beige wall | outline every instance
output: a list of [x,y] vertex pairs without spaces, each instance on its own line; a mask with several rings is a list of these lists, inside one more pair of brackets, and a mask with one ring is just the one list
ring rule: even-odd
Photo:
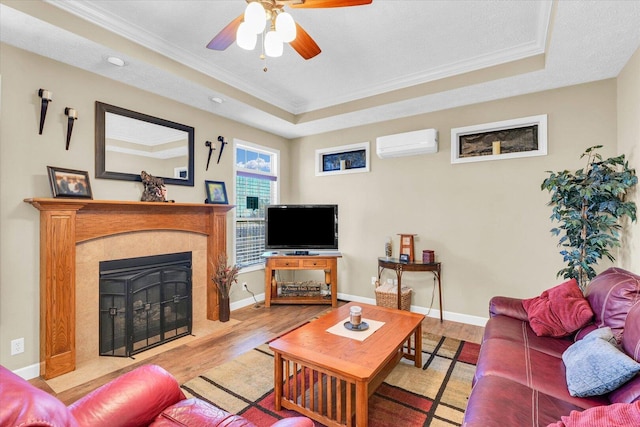
[[[631,167],[636,169],[636,174],[640,176],[640,49],[638,49],[619,75],[617,81],[617,102],[618,132],[617,137],[619,154],[625,154]],[[618,261],[622,267],[640,274],[640,221],[634,223],[626,222],[623,234],[621,255]],[[640,204],[640,185],[637,185],[634,192],[630,195],[630,199],[635,201],[636,205]],[[640,211],[637,211],[638,217],[640,219]]]
[[[0,43],[1,107],[0,130],[0,363],[10,369],[17,369],[37,363],[39,356],[39,212],[22,200],[31,197],[50,197],[46,165],[89,171],[94,198],[105,200],[139,200],[142,192],[142,183],[95,179],[94,156],[94,101],[99,101],[192,126],[195,130],[195,187],[168,185],[168,197],[179,202],[202,202],[205,198],[204,180],[226,181],[229,198],[233,195],[232,176],[233,151],[227,146],[219,165],[215,163],[205,172],[208,149],[204,145],[206,140],[216,141],[218,134],[230,141],[234,138],[260,143],[281,150],[283,158],[282,175],[284,183],[289,179],[288,140],[255,129],[113,81]],[[53,101],[49,107],[43,133],[39,136],[40,98],[36,95],[39,87],[53,91]],[[66,125],[65,107],[74,107],[80,116],[75,124],[69,151],[65,151]],[[10,340],[25,337],[25,353],[10,357]],[[228,249],[232,254],[232,228],[229,220]],[[247,296],[238,287],[232,298],[241,299]],[[289,188],[282,186],[281,190],[285,196]],[[261,279],[256,281],[259,290],[263,284]]]
[[[606,147],[600,152],[605,156],[616,155],[616,80],[607,80],[594,83],[538,93],[411,117],[375,125],[356,127],[342,131],[302,138],[292,145],[292,158],[299,158],[300,169],[292,171],[292,195],[302,202],[339,203],[340,248],[344,256],[339,267],[339,289],[341,293],[374,298],[370,277],[376,275],[377,257],[382,256],[385,236],[393,236],[395,255],[399,248],[398,232],[418,234],[415,249],[419,255],[423,249],[435,249],[437,260],[442,261],[445,317],[461,320],[473,320],[467,316],[486,317],[489,298],[498,294],[519,297],[531,297],[559,282],[555,273],[563,266],[556,239],[548,232],[553,225],[550,220],[549,194],[539,189],[547,170],[577,169],[584,164],[579,158],[586,147],[603,143]],[[548,114],[548,156],[457,164],[450,163],[450,134],[451,128],[528,116]],[[314,173],[314,153],[316,149],[371,140],[371,173],[316,177]],[[439,132],[439,150],[437,154],[380,160],[375,154],[375,139],[379,136],[415,130],[435,127]],[[412,304],[428,308],[432,295],[431,281],[418,273],[406,273],[403,280],[416,290]]]
[[[497,294],[525,297],[534,296],[560,280],[554,276],[563,264],[550,229],[548,194],[539,190],[546,170],[576,169],[583,166],[579,156],[586,147],[604,142],[603,156],[631,150],[616,146],[617,127],[632,130],[632,125],[616,117],[616,80],[609,80],[507,99],[303,138],[291,144],[284,139],[2,44],[0,141],[0,363],[13,370],[38,363],[39,306],[38,211],[22,201],[26,198],[50,196],[45,166],[50,165],[90,171],[95,199],[138,200],[142,190],[140,183],[94,179],[94,102],[98,100],[196,127],[195,187],[168,186],[169,197],[179,202],[199,202],[205,198],[203,180],[226,181],[232,198],[232,151],[226,152],[221,162],[205,172],[207,150],[203,142],[220,135],[268,145],[282,151],[281,201],[340,204],[340,248],[344,256],[339,263],[339,293],[358,299],[374,299],[370,278],[376,274],[376,258],[382,254],[386,236],[393,236],[395,255],[398,251],[398,233],[417,233],[416,250],[434,249],[443,266],[444,306],[448,319],[479,320],[487,316],[488,298]],[[454,165],[450,163],[450,128],[527,116],[539,114],[549,115],[549,156]],[[371,141],[371,173],[318,177],[314,173],[315,149]],[[438,154],[381,160],[375,156],[375,137],[430,127],[439,129],[440,147]],[[430,282],[422,280],[425,276],[407,274],[404,280],[416,290],[413,304],[427,309],[432,297]],[[36,89],[45,88],[54,92],[43,135],[38,135],[39,105]],[[64,150],[66,123],[63,111],[66,105],[79,111],[69,152]],[[263,272],[253,272],[242,277],[256,293],[262,293]],[[25,354],[9,357],[9,342],[17,337],[25,337]],[[637,73],[638,53],[624,72]],[[638,108],[637,96],[624,104]],[[234,295],[234,302],[246,297],[243,293]],[[628,85],[637,89],[635,76]],[[638,257],[637,248],[628,257]]]

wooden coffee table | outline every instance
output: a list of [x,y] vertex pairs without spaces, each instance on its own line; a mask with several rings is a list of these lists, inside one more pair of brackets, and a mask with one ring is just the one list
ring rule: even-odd
[[[424,315],[410,312],[358,303],[350,303],[332,311],[327,314],[288,333],[270,343],[270,348],[275,352],[275,409],[280,410],[284,407],[298,412],[328,426],[353,426],[355,413],[355,427],[366,427],[368,422],[368,399],[403,356],[413,361],[416,367],[420,368],[422,364],[422,322]],[[349,308],[353,305],[361,306],[363,321],[372,320],[384,322],[383,326],[363,341],[336,335],[326,330],[349,317]]]

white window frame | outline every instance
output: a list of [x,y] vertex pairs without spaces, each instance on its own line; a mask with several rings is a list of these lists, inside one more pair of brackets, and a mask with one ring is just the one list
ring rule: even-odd
[[[275,156],[275,173],[268,174],[253,170],[245,169],[258,175],[263,174],[266,176],[276,176],[275,187],[275,194],[272,203],[275,204],[279,203],[280,197],[280,169],[281,159],[280,150],[235,138],[233,140],[233,195],[236,206],[238,204],[236,183],[238,171],[241,170],[237,166],[238,161],[237,156],[237,150],[238,146],[245,147],[250,150],[262,152]],[[261,270],[265,268],[264,262],[240,268],[240,272],[244,273]],[[233,256],[235,262],[236,254],[236,237],[237,221],[236,212],[234,212],[233,225]]]

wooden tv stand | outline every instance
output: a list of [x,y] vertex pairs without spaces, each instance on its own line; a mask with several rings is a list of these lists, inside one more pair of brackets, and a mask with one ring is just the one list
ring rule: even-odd
[[[337,259],[342,256],[339,253],[311,255],[287,255],[283,253],[277,253],[273,254],[265,255],[266,260],[265,265],[265,306],[269,308],[271,304],[331,304],[333,308],[337,307]],[[278,296],[277,290],[278,286],[275,277],[275,270],[325,270],[325,283],[330,284],[330,295],[325,296],[321,295],[315,296]]]

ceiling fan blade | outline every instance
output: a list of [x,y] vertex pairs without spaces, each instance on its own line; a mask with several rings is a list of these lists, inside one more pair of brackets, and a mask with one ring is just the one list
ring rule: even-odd
[[304,3],[300,3],[298,4],[294,3],[288,4],[292,8],[331,8],[340,7],[357,6],[370,4],[374,0],[305,0]]
[[215,50],[224,50],[230,46],[236,39],[236,33],[238,28],[243,21],[244,17],[244,14],[242,14],[236,18],[232,21],[224,28],[207,44],[207,48]]
[[310,59],[321,53],[321,50],[314,40],[311,37],[297,22],[296,25],[296,38],[288,44],[293,48],[306,60]]

